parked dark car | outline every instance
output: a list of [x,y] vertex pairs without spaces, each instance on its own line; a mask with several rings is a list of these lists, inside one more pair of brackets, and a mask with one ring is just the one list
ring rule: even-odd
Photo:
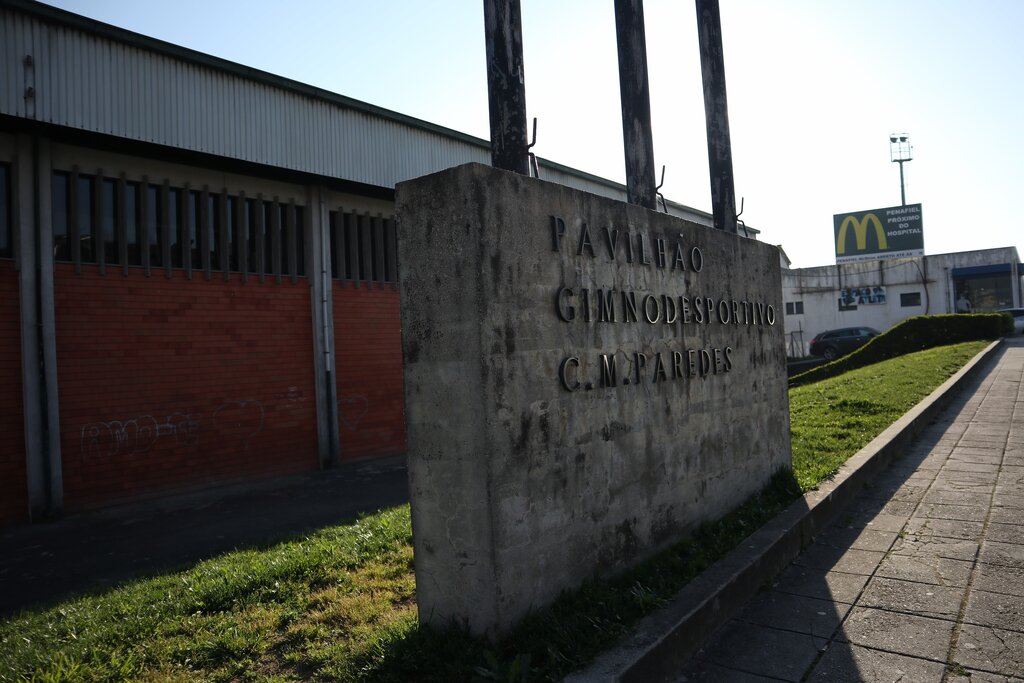
[[849,327],[821,332],[811,340],[809,350],[812,355],[822,356],[829,361],[851,352],[863,345],[872,338],[881,333],[871,327]]
[[1014,334],[1019,335],[1024,334],[1024,308],[1005,308],[996,312],[1010,313],[1014,319]]

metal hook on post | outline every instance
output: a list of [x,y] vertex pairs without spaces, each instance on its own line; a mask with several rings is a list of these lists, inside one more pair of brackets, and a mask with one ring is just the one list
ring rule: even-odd
[[740,208],[739,212],[735,214],[735,225],[743,227],[743,233],[746,237],[746,229],[745,222],[739,219],[744,210],[745,197],[741,197]]
[[657,198],[661,201],[663,212],[668,214],[666,202],[664,196],[660,191],[660,190],[664,183],[665,171],[666,168],[664,164],[661,170],[661,174],[659,183],[656,187],[655,190]]
[[530,150],[535,146],[537,138],[537,117],[534,117],[532,124],[532,137],[530,142],[527,147],[530,169],[533,176],[534,177],[539,179],[539,164],[536,155]]

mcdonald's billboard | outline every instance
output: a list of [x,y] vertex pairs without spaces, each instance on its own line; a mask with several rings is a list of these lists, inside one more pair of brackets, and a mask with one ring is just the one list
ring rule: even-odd
[[834,236],[836,263],[915,256],[924,255],[921,203],[909,205],[834,215]]

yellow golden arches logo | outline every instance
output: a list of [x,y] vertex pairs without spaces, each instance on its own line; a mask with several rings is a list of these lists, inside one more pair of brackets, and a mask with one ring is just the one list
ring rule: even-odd
[[854,229],[857,250],[863,252],[866,248],[867,230],[870,225],[874,227],[879,250],[888,249],[885,232],[879,219],[874,213],[869,213],[859,220],[850,214],[842,222],[836,239],[837,255],[845,254],[846,248],[846,237],[847,229],[851,224]]

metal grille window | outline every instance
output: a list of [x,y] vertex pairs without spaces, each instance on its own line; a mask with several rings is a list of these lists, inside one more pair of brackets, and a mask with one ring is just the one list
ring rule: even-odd
[[329,213],[329,245],[332,278],[341,280],[371,282],[397,282],[397,257],[395,224],[393,218],[348,212],[341,209]]
[[[54,258],[59,261],[73,262],[78,270],[83,263],[96,263],[104,273],[107,266],[120,265],[126,274],[128,266],[142,266],[148,276],[155,269],[163,269],[169,278],[173,269],[185,269],[187,273],[223,273],[226,280],[231,272],[242,273],[244,281],[248,275],[290,277],[293,282],[305,275],[307,211],[292,200],[248,198],[242,193],[233,195],[224,190],[180,188],[144,179],[138,182],[104,177],[101,170],[94,175],[80,174],[76,168],[69,172],[56,170],[52,176],[52,223]],[[0,225],[0,257],[10,250],[9,166],[0,164],[3,221]]]
[[70,176],[66,173],[55,173],[52,179],[51,190],[52,208],[51,206],[52,222],[53,256],[58,261],[71,261],[71,251],[69,241],[69,194]]
[[125,265],[142,266],[142,252],[140,239],[139,218],[139,199],[140,189],[138,183],[127,182],[123,183],[124,191],[124,197],[122,205],[124,209],[124,237],[126,256]]
[[161,199],[158,187],[147,184],[146,189],[145,233],[150,267],[158,267],[163,265],[164,241],[159,218],[162,207]]
[[121,254],[118,246],[117,233],[118,218],[117,183],[110,179],[103,179],[101,184],[99,213],[100,221],[100,233],[102,241],[102,248],[104,263],[108,265],[118,265],[121,261]]
[[[77,236],[76,242],[78,246],[80,256],[77,262],[95,263],[97,259],[95,225],[93,220],[94,216],[94,210],[93,177],[78,174],[73,172],[71,181],[75,184],[72,188],[73,206],[71,225]],[[75,243],[72,243],[72,254],[74,258]]]
[[13,232],[12,228],[13,220],[12,216],[11,181],[11,173],[9,164],[0,163],[0,258],[11,258],[13,254]]

